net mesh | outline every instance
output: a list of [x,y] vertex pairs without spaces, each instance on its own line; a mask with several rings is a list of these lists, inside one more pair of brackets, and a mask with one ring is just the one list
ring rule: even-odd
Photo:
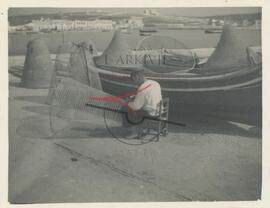
[[248,60],[249,65],[254,65],[263,63],[262,62],[262,51],[261,47],[257,47],[259,46],[255,47],[249,47],[246,49],[248,57],[247,56]]
[[[61,78],[57,83],[53,91],[51,104],[57,111],[57,106],[60,107],[59,112],[60,114],[54,113],[52,115],[80,120],[89,119],[87,113],[91,114],[93,113],[97,115],[103,115],[103,109],[120,110],[121,106],[115,103],[111,102],[107,102],[95,100],[94,98],[98,97],[112,97],[111,95],[102,91],[78,82],[75,80],[68,78]],[[107,114],[111,118],[113,118],[118,121],[122,120],[113,115],[118,115],[120,113],[116,113],[112,112]],[[61,114],[61,112],[67,112],[67,114]]]
[[107,102],[94,100],[93,97],[110,97],[112,96],[102,91],[88,86],[70,78],[62,78],[57,81],[51,94],[50,113],[50,123],[52,132],[56,131],[59,122],[59,118],[64,119],[68,121],[66,127],[72,122],[77,121],[83,121],[94,122],[98,118],[103,119],[106,115],[106,119],[114,122],[114,126],[116,123],[121,126],[123,119],[123,114],[119,113],[122,109],[121,105],[117,104],[113,102]]
[[67,43],[60,45],[57,52],[55,59],[55,70],[58,75],[63,76],[70,76],[70,56],[73,50],[74,52],[76,48],[74,46],[71,42],[67,42]]
[[20,85],[27,88],[31,88],[35,89],[42,88],[47,88],[50,86],[50,82],[54,69],[53,64],[51,60],[48,48],[43,39],[39,38],[38,38],[29,42],[27,46],[27,51],[25,59],[22,77]]
[[84,42],[79,44],[71,43],[67,43],[60,46],[56,58],[55,62],[56,76],[62,76],[69,77],[79,82],[98,89],[102,90],[101,82],[100,81],[97,70],[95,67],[93,60],[93,53],[90,52],[87,44]]
[[250,37],[248,36],[240,35],[239,31],[233,28],[229,25],[225,25],[220,39],[214,52],[209,58],[207,62],[199,72],[199,73],[204,74],[213,74],[229,72],[238,70],[248,65],[247,58],[246,48],[250,45]]
[[[57,130],[56,126],[59,126],[59,117],[68,121],[66,127],[72,122],[78,120],[90,120],[95,115],[100,117],[104,115],[104,108],[119,110],[122,107],[113,102],[98,102],[89,98],[94,97],[109,97],[110,95],[102,91],[102,86],[97,69],[94,65],[92,55],[89,51],[83,44],[66,43],[59,47],[58,54],[56,55],[54,76],[53,76],[47,99],[47,102],[50,106],[50,125],[53,133]],[[107,118],[121,123],[121,114],[111,111],[105,114]],[[86,106],[87,103],[93,106]]]
[[[125,140],[126,136],[130,135],[130,127],[137,125],[143,125],[141,121],[140,115],[136,116],[124,106],[118,103],[120,102],[125,103],[125,101],[119,98],[115,103],[97,99],[95,98],[114,98],[113,96],[100,90],[88,86],[70,78],[61,78],[56,84],[52,96],[52,102],[50,106],[50,123],[51,135],[54,136],[60,135],[64,132],[68,132],[73,130],[73,127],[80,128],[81,123],[85,122],[89,123],[89,130],[89,135],[94,135],[93,132],[97,130],[94,126],[103,122],[103,132],[107,132],[107,136],[110,138],[114,138],[122,142],[121,138]],[[134,144],[142,142],[136,140],[130,143]]]
[[[131,65],[136,65],[134,62],[134,57],[129,45],[128,44],[126,40],[123,36],[121,32],[121,29],[117,29],[115,32],[113,37],[107,48],[105,50],[101,56],[97,57],[95,57],[95,64],[98,66],[102,68],[107,66],[110,67],[128,67]],[[131,59],[131,61],[128,60]]]

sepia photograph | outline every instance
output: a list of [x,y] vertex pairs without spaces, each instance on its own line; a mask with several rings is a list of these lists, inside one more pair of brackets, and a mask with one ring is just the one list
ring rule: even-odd
[[262,7],[148,7],[68,8],[44,7],[9,7],[8,12],[8,197],[9,204],[87,203],[100,202],[198,202],[256,201],[262,199],[262,54]]

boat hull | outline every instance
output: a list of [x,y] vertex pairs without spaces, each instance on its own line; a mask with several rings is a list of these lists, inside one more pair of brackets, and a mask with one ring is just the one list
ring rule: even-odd
[[220,30],[216,29],[208,29],[210,30],[205,30],[205,33],[209,34],[222,33],[222,32],[221,28]]
[[[223,118],[227,120],[245,123],[258,126],[261,126],[262,118],[262,84],[261,77],[258,77],[258,73],[255,69],[255,72],[248,73],[243,76],[235,76],[216,79],[211,80],[198,78],[197,80],[192,78],[190,83],[184,79],[184,81],[179,80],[159,79],[153,79],[160,83],[162,90],[162,97],[170,97],[170,116],[176,118],[207,116],[213,116]],[[100,72],[100,76],[103,88],[105,92],[115,95],[121,95],[135,91],[138,88],[130,81],[128,77],[120,77],[113,74],[108,75]]]

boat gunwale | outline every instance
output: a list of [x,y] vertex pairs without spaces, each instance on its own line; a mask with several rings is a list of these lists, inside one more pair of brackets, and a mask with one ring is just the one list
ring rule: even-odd
[[[230,72],[222,74],[212,75],[206,76],[208,75],[186,75],[174,74],[179,77],[163,77],[147,75],[147,73],[145,76],[150,79],[158,80],[175,81],[210,81],[217,80],[225,78],[229,78],[239,76],[250,74],[255,72],[261,70],[261,65],[257,65],[259,66],[256,66],[251,69],[245,70],[247,69],[243,69],[236,71]],[[130,76],[129,74],[125,73],[115,72],[109,71],[105,69],[97,68],[98,72],[105,75],[110,75],[118,77],[122,77],[125,78]]]

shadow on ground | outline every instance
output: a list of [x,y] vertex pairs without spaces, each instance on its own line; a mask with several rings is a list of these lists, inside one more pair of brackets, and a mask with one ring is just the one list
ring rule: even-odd
[[[55,117],[51,119],[48,117],[38,115],[34,116],[27,117],[21,120],[19,125],[16,130],[18,134],[23,137],[30,138],[53,139],[83,139],[81,138],[90,139],[99,139],[101,138],[112,139],[111,135],[106,129],[104,124],[102,121],[92,122],[71,121],[66,119],[57,118]],[[109,129],[119,136],[126,136],[131,133],[126,129],[124,129],[119,126],[116,126]]]
[[[27,132],[28,137],[38,137],[40,135],[47,135],[44,137],[49,137],[53,134],[57,138],[92,138],[90,137],[99,138],[108,138],[113,137],[106,128],[103,117],[95,115],[90,115],[87,121],[85,117],[81,122],[79,119],[71,120],[63,112],[59,111],[57,116],[50,117],[50,106],[46,105],[44,106],[29,106],[23,107],[23,110],[33,113],[40,114],[34,119],[27,119],[20,122],[22,127],[28,129]],[[253,129],[257,127],[247,128],[242,128],[227,121],[213,118],[205,118],[183,119],[182,117],[181,123],[186,123],[185,127],[174,125],[169,125],[169,133],[174,134],[182,133],[189,134],[199,134],[201,135],[208,134],[231,135],[257,139],[261,139],[260,129]],[[129,134],[127,129],[120,126],[109,125],[112,133],[118,137],[124,137]],[[26,99],[38,103],[42,104],[45,100],[45,96],[28,96]],[[49,124],[56,129],[52,132],[49,132]],[[31,136],[31,129],[35,129],[33,135]],[[25,99],[24,97],[17,99]],[[41,132],[38,131],[39,128]]]
[[[261,139],[261,134],[262,136],[261,130],[259,127],[249,126],[242,124],[236,125],[232,123],[227,120],[225,120],[213,117],[201,117],[197,116],[199,117],[187,118],[181,118],[181,123],[183,123],[187,126],[183,127],[175,125],[169,125],[169,131],[175,133],[184,133],[207,134],[212,134],[231,135],[235,135],[244,137],[255,138]],[[243,126],[245,127],[240,127]]]

